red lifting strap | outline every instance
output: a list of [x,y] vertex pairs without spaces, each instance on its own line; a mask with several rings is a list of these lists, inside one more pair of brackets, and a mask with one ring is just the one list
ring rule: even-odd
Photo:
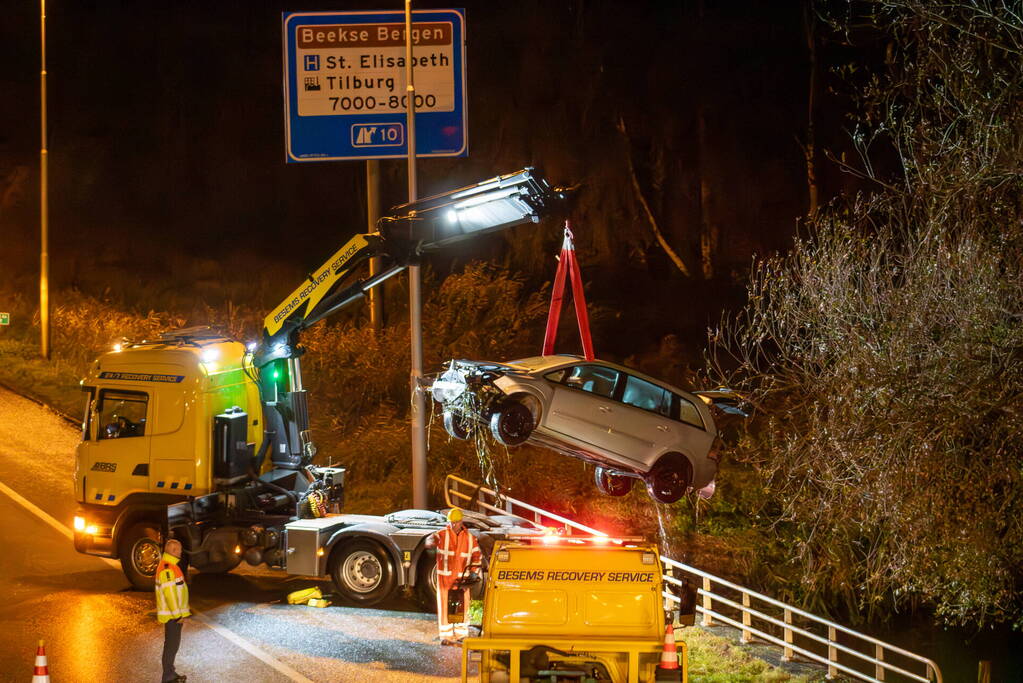
[[594,355],[582,279],[573,242],[573,235],[568,221],[566,221],[562,249],[553,288],[550,308],[542,355],[552,355],[564,297],[566,275],[571,274],[574,306],[585,359],[593,361]]

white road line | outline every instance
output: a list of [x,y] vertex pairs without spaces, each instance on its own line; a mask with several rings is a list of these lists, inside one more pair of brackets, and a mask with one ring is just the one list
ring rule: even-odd
[[12,489],[0,481],[0,491],[59,532],[70,540],[74,539],[72,530],[22,496]]
[[[288,678],[296,683],[316,683],[242,637],[214,622],[204,615],[193,610],[193,617],[198,621]],[[0,491],[70,540],[74,538],[71,529],[0,481]],[[120,563],[109,558],[98,558],[115,568],[120,568]]]
[[276,659],[253,644],[226,628],[214,622],[201,613],[192,613],[196,619],[239,647],[297,683],[314,683],[314,682],[282,662]]

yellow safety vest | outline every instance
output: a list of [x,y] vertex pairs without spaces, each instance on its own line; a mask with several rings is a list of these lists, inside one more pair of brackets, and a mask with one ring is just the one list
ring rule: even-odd
[[190,616],[188,590],[184,575],[178,564],[179,559],[165,552],[157,569],[155,589],[158,621],[163,624],[171,620]]

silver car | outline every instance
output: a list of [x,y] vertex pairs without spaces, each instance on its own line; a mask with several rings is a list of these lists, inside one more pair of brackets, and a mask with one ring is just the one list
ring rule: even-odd
[[511,447],[528,442],[596,464],[595,485],[604,494],[621,497],[629,492],[637,478],[645,482],[649,496],[661,503],[675,503],[690,489],[712,490],[718,463],[713,448],[718,433],[708,404],[697,396],[623,366],[598,360],[588,361],[576,356],[551,355],[498,363],[455,360],[433,384],[433,397],[442,405],[446,432],[457,438],[468,439],[479,426],[487,426],[496,440]]

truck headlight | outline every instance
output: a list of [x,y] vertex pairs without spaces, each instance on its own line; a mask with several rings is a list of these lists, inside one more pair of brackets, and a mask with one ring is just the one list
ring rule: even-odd
[[75,531],[81,532],[85,530],[85,520],[83,517],[75,516],[73,520],[73,526]]

